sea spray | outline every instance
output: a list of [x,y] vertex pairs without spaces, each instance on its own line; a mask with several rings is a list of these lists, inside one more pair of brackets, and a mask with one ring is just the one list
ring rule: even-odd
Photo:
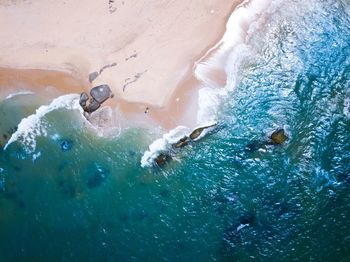
[[168,133],[164,134],[162,138],[156,140],[149,146],[149,150],[145,152],[141,160],[141,166],[143,167],[152,166],[154,162],[154,160],[160,153],[165,152],[170,150],[172,144],[177,142],[182,138],[186,136],[190,133],[190,129],[187,127],[183,126],[179,126],[172,130]]
[[[197,63],[194,69],[194,73],[197,79],[201,81],[201,88],[199,91],[198,99],[197,126],[207,126],[218,122],[217,115],[218,108],[225,97],[228,97],[229,92],[233,90],[235,86],[238,68],[241,62],[249,53],[248,43],[250,36],[256,30],[263,19],[263,14],[271,5],[272,0],[246,0],[236,8],[230,17],[226,25],[226,31],[222,39],[203,56]],[[141,167],[152,166],[156,157],[161,153],[170,149],[172,143],[178,142],[181,138],[189,134],[189,128],[180,126],[167,133],[161,138],[155,141],[149,146],[149,150],[145,152],[141,160]],[[211,72],[225,72],[226,78],[226,86],[221,86],[212,75],[216,76]],[[210,130],[207,130],[200,135],[200,139],[207,134]]]
[[82,114],[83,111],[79,104],[79,94],[67,94],[56,98],[48,105],[44,105],[38,108],[35,113],[27,117],[22,119],[18,126],[18,128],[16,132],[12,134],[11,138],[8,141],[4,148],[5,151],[9,145],[16,141],[20,141],[24,145],[27,152],[30,153],[34,152],[36,147],[36,137],[40,135],[47,135],[45,127],[42,123],[42,118],[47,114],[55,110],[63,108],[71,110],[79,110]]
[[[202,87],[199,91],[198,101],[199,109],[197,115],[197,124],[205,124],[206,121],[216,121],[218,108],[224,98],[228,97],[229,92],[233,90],[236,84],[236,78],[239,67],[244,58],[250,55],[251,51],[248,45],[250,37],[259,27],[264,21],[264,14],[271,6],[272,0],[266,0],[260,1],[256,0],[246,0],[237,7],[231,15],[226,25],[226,30],[224,35],[220,41],[202,58],[198,62],[195,67],[194,73],[197,79],[202,82]],[[210,72],[217,71],[226,74],[226,86],[220,86]],[[212,56],[208,57],[211,52],[213,52]]]
[[[145,152],[141,160],[141,167],[149,167],[154,165],[155,160],[160,154],[165,153],[169,154],[172,150],[174,145],[184,138],[189,139],[189,141],[195,141],[199,140],[215,129],[216,129],[218,125],[215,121],[205,126],[200,126],[192,130],[190,128],[183,126],[179,126],[167,133],[163,135],[163,137],[154,141],[149,147],[149,150]],[[194,137],[191,136],[194,135]]]

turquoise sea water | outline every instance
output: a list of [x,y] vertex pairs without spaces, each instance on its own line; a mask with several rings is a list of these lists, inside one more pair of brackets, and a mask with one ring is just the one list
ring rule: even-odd
[[[120,136],[107,138],[97,136],[83,128],[83,121],[77,111],[58,109],[47,114],[41,121],[47,133],[36,137],[36,149],[32,153],[19,140],[0,152],[0,261],[270,261],[350,261],[350,6],[345,0],[312,1],[284,1],[269,13],[266,23],[253,35],[249,45],[250,51],[239,68],[236,87],[223,102],[217,113],[221,124],[216,132],[185,148],[177,154],[177,160],[169,162],[164,168],[141,168],[140,163],[142,155],[157,136],[149,130],[135,128],[124,131]],[[13,131],[22,118],[32,114],[40,104],[35,95],[18,96],[0,102],[1,134]],[[288,143],[280,146],[265,146],[260,141],[278,127],[284,127],[289,135]],[[2,147],[6,139],[1,137]]]

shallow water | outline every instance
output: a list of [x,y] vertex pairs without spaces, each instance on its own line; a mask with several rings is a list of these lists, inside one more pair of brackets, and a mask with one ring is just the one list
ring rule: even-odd
[[[212,134],[178,152],[175,159],[161,169],[141,167],[140,161],[149,144],[162,135],[157,132],[141,129],[128,129],[116,138],[105,138],[97,136],[83,128],[84,122],[77,111],[61,109],[50,112],[41,121],[48,135],[36,137],[36,150],[30,154],[19,140],[0,153],[0,252],[2,261],[74,260],[97,261],[180,261],[290,261],[294,260],[333,261],[350,261],[350,255],[350,183],[350,35],[349,6],[344,0],[312,1],[284,1],[272,6],[268,17],[263,26],[252,35],[247,53],[239,69],[235,88],[223,102],[218,112],[221,128]],[[0,107],[6,116],[20,111],[17,118],[2,118],[1,130],[18,124],[20,119],[33,113],[34,109],[28,103],[13,101],[16,106],[6,107],[2,101]],[[280,146],[265,145],[262,141],[278,127],[284,127],[289,135],[287,143]],[[30,97],[20,97],[28,102]]]

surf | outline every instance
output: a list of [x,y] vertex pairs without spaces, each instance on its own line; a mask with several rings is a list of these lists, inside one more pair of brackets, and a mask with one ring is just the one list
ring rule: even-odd
[[17,131],[11,135],[10,139],[7,142],[3,150],[5,150],[13,143],[17,141],[24,145],[25,149],[28,153],[33,153],[36,148],[36,136],[46,136],[47,134],[45,126],[43,123],[43,118],[49,113],[55,110],[61,109],[74,110],[78,110],[83,117],[83,111],[79,104],[79,94],[66,94],[53,99],[49,105],[44,105],[39,107],[34,114],[22,119],[18,126]]
[[[272,0],[259,1],[255,0],[245,0],[234,9],[226,25],[226,30],[221,40],[206,53],[203,57],[198,60],[193,69],[194,74],[201,84],[198,95],[198,110],[196,120],[197,127],[212,125],[219,122],[218,115],[218,111],[220,106],[224,100],[235,87],[236,83],[236,77],[239,66],[244,58],[250,54],[250,50],[248,45],[250,37],[264,22],[264,14],[272,7]],[[188,134],[190,128],[183,126],[178,126],[167,133],[152,143],[144,154],[141,160],[141,167],[151,167],[156,157],[161,153],[169,150],[172,144]],[[218,74],[224,74],[226,77],[226,85],[221,85],[214,76]],[[213,77],[213,72],[216,72]]]

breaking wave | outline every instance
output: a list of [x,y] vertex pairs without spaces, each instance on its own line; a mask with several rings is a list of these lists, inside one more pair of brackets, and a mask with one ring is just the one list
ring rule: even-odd
[[[226,32],[220,41],[213,47],[199,60],[195,66],[194,71],[195,76],[201,83],[198,99],[197,126],[204,126],[219,122],[217,113],[220,105],[223,101],[235,87],[237,71],[241,62],[250,52],[248,45],[250,37],[264,22],[264,14],[271,6],[272,0],[246,0],[236,7],[231,15],[226,25]],[[152,143],[142,157],[141,162],[142,167],[152,166],[156,156],[165,151],[169,150],[171,144],[182,138],[189,129],[183,126],[179,126]],[[226,86],[221,86],[215,78],[216,74],[222,74],[226,75]]]
[[79,110],[82,114],[83,111],[79,104],[79,94],[66,94],[68,95],[63,95],[56,98],[48,105],[44,105],[38,108],[35,113],[27,117],[22,119],[18,126],[18,128],[16,132],[12,134],[11,138],[8,141],[4,148],[5,151],[9,145],[16,141],[20,141],[24,145],[27,152],[30,153],[34,152],[36,147],[36,136],[43,136],[47,135],[45,127],[42,123],[42,118],[47,114],[55,110],[63,108],[71,110]]

